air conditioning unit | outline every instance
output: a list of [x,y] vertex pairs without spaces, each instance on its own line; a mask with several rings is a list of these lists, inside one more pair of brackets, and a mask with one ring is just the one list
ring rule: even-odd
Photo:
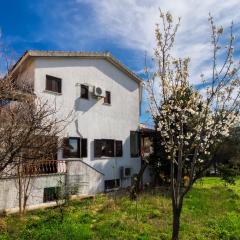
[[120,175],[122,179],[125,178],[130,178],[132,175],[132,169],[129,167],[120,167]]
[[100,87],[95,86],[93,89],[93,95],[97,97],[104,97],[104,92],[102,88]]

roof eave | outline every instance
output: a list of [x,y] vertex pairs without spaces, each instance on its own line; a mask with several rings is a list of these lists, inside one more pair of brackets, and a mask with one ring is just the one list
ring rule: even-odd
[[33,57],[69,57],[90,58],[94,58],[105,59],[119,69],[128,75],[131,79],[135,80],[138,84],[142,84],[143,80],[125,66],[108,52],[101,53],[95,52],[87,52],[89,53],[83,52],[74,52],[54,51],[36,51],[31,50],[27,51],[23,54],[12,68],[8,74],[13,75],[17,70],[28,58]]

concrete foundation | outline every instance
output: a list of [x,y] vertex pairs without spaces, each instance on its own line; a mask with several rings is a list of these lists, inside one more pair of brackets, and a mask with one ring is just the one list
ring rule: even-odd
[[[32,209],[44,207],[50,207],[56,205],[56,201],[48,202],[44,202],[44,189],[52,187],[65,187],[65,190],[68,191],[69,195],[79,196],[83,196],[94,195],[97,193],[104,191],[104,175],[83,162],[78,160],[76,161],[66,161],[66,173],[43,174],[45,175],[32,176],[30,179],[30,191],[29,197],[27,203],[27,209]],[[0,179],[0,212],[17,212],[19,205],[18,177],[8,177]]]

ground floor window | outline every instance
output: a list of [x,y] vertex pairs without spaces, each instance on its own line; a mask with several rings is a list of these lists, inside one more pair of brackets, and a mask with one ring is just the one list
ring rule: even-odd
[[56,201],[58,198],[60,191],[60,187],[47,187],[49,188],[44,188],[44,191],[43,202],[47,202]]
[[94,142],[94,156],[97,157],[122,157],[123,153],[122,146],[122,141],[118,140],[108,139],[95,139]]
[[119,188],[120,186],[120,179],[114,179],[110,180],[105,180],[105,190],[110,190],[115,188]]
[[87,139],[83,138],[75,137],[71,137],[67,138],[64,138],[63,145],[63,157],[66,158],[80,158],[87,157]]

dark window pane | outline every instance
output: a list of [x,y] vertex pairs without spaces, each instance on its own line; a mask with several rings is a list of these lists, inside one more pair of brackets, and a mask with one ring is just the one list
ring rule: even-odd
[[103,157],[101,156],[108,157],[114,157],[114,145],[115,141],[110,139],[95,139],[94,142],[94,150],[95,148],[94,155],[96,157]]
[[87,139],[83,139],[85,138],[81,139],[81,157],[87,157]]
[[52,84],[51,77],[47,75],[46,78],[46,90],[52,91]]
[[111,93],[108,91],[105,92],[104,103],[107,104],[111,104]]
[[114,157],[114,140],[102,139],[102,146],[100,147],[102,147],[101,151],[102,149],[101,153],[103,153],[100,155],[108,157]]
[[94,156],[97,157],[114,157],[114,156],[118,157],[122,157],[123,153],[122,146],[122,141],[117,141],[110,139],[95,139],[94,142]]
[[116,157],[122,157],[123,154],[122,149],[122,141],[115,141],[116,153]]
[[79,146],[80,148],[79,144],[80,146],[79,141],[79,139],[75,138],[69,138],[69,153],[70,157],[79,157],[80,155],[80,151]]
[[111,189],[118,188],[120,185],[120,180],[118,179],[115,179],[111,180],[105,180],[104,184],[105,182],[105,190],[110,190]]
[[67,138],[69,139],[64,139],[63,152],[63,157],[66,158],[79,158],[80,156],[80,138]]
[[54,92],[61,93],[61,81],[63,81],[59,78],[54,77],[52,76],[46,75],[46,90],[52,91]]
[[130,176],[131,174],[131,168],[125,168],[125,176]]
[[131,131],[130,134],[130,149],[131,157],[139,157],[140,155],[140,145],[139,136],[139,132],[135,131]]
[[54,80],[52,80],[52,89],[53,91],[58,92],[58,80],[57,82],[54,78]]
[[47,187],[49,188],[44,188],[44,191],[43,202],[48,202],[57,200],[59,197],[60,189],[61,191],[60,187]]
[[79,97],[86,99],[88,99],[89,91],[89,90],[88,86],[84,85],[81,85],[81,96]]

